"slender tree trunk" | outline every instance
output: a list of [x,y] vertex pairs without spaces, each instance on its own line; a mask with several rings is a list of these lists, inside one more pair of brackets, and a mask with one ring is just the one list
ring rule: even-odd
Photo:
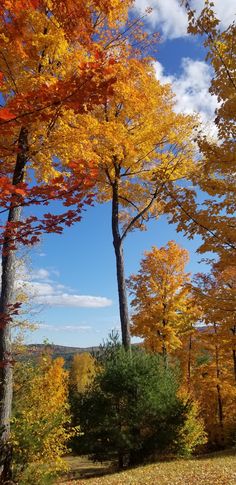
[[188,354],[187,374],[187,384],[188,392],[190,392],[191,382],[191,371],[192,349],[192,335],[189,336]]
[[219,384],[217,384],[217,393],[218,407],[218,411],[220,426],[223,430],[223,407],[221,393],[221,389]]
[[163,303],[163,311],[164,317],[162,321],[163,328],[162,339],[162,352],[165,368],[169,367],[168,366],[168,357],[166,343],[165,327],[166,327],[168,320],[167,322],[165,317],[166,311],[166,307],[167,307],[166,303]]
[[233,353],[233,357],[234,371],[234,378],[236,382],[236,351],[234,348],[232,352]]
[[[13,373],[12,368],[11,345],[10,312],[10,307],[13,303],[14,299],[15,267],[15,250],[9,249],[9,237],[5,234],[2,257],[2,277],[0,301],[0,314],[1,318],[0,327],[0,483],[3,484],[8,482],[11,478],[11,466],[12,456],[11,445],[9,444],[10,430],[10,417],[11,419]],[[27,129],[22,127],[19,136],[18,145],[19,151],[17,156],[15,168],[12,181],[12,185],[16,185],[23,181],[25,165],[27,161],[28,147],[28,134]],[[21,207],[16,207],[12,204],[9,210],[8,218],[8,222],[16,222],[20,220],[21,211]]]
[[119,470],[122,470],[124,467],[124,457],[123,452],[120,452],[119,450],[118,455],[118,466]]
[[117,279],[118,287],[119,305],[121,326],[122,338],[122,343],[125,349],[129,351],[131,347],[130,338],[130,325],[129,320],[128,305],[126,285],[125,276],[124,265],[123,246],[123,242],[119,230],[119,206],[118,181],[116,178],[112,186],[113,191],[112,206],[112,225],[113,243],[115,252],[116,262]]
[[234,378],[236,382],[236,348],[235,344],[236,332],[236,325],[234,325],[231,330],[232,330],[233,338],[233,344],[232,355],[233,359],[234,373]]
[[214,322],[214,326],[215,338],[216,338],[215,343],[215,353],[216,373],[217,383],[216,387],[217,391],[218,414],[219,422],[221,430],[221,442],[224,437],[223,435],[224,429],[223,405],[221,393],[221,387],[219,383],[220,375],[219,354],[218,335],[217,330],[217,326]]
[[165,368],[169,367],[168,366],[168,357],[165,341],[165,340],[162,336],[162,354]]

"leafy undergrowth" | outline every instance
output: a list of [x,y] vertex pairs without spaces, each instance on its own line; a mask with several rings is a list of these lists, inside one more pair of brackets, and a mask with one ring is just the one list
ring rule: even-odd
[[[109,469],[101,466],[97,466],[85,461],[78,463],[78,467],[76,471],[76,458],[71,463],[74,470],[74,477],[57,483],[68,485],[113,485],[202,485],[236,485],[236,458],[233,454],[223,455],[218,454],[191,460],[179,460],[167,462],[163,462],[132,469],[118,473],[109,474]],[[102,474],[106,473],[106,475],[98,476]],[[88,478],[89,474],[91,478]]]

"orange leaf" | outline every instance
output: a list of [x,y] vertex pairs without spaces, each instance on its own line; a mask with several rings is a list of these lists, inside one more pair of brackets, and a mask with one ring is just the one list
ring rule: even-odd
[[8,108],[1,108],[0,111],[0,119],[5,120],[10,120],[15,118],[15,115],[8,110]]
[[24,190],[20,188],[16,188],[15,191],[15,193],[20,195],[25,196],[26,194],[25,190]]

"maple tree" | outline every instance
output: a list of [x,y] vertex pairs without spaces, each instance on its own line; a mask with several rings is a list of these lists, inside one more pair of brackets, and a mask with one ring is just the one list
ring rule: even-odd
[[[88,131],[93,134],[91,142],[94,152],[94,157],[98,165],[97,188],[97,198],[99,202],[112,201],[112,229],[114,250],[115,250],[122,338],[124,346],[128,349],[130,345],[129,319],[125,280],[123,246],[126,236],[135,229],[144,229],[147,221],[150,217],[156,217],[168,211],[168,195],[166,191],[171,188],[174,192],[186,176],[187,179],[194,168],[193,153],[194,149],[191,140],[192,131],[196,121],[193,117],[175,113],[173,95],[169,85],[162,85],[157,81],[151,60],[146,58],[136,60],[131,58],[126,65],[121,66],[116,80],[113,85],[113,97],[107,97],[107,101],[90,112],[84,120],[84,129],[86,138]],[[184,193],[188,190],[181,185]]]
[[[236,89],[235,72],[235,23],[230,24],[227,29],[223,30],[214,10],[214,3],[207,0],[198,17],[192,6],[192,1],[185,1],[189,19],[189,32],[194,35],[202,35],[207,52],[206,60],[210,62],[213,72],[209,93],[217,96],[218,104],[215,121],[216,133],[212,139],[202,131],[196,138],[201,154],[199,165],[201,169],[193,178],[194,183],[199,186],[205,195],[205,200],[197,205],[188,204],[180,194],[175,202],[178,207],[178,214],[174,214],[173,221],[180,220],[179,230],[183,228],[192,238],[197,232],[203,239],[199,252],[212,251],[218,255],[217,262],[213,261],[212,272],[208,275],[198,275],[193,286],[193,291],[199,305],[202,320],[206,326],[204,331],[195,333],[192,340],[191,389],[199,398],[211,444],[222,445],[230,442],[230,434],[235,432],[233,423],[234,419],[233,403],[235,398],[235,269],[236,232],[235,227],[235,170],[234,166],[235,152],[235,93]],[[182,352],[182,365],[185,360]]]
[[174,354],[179,360],[182,373],[182,388],[191,396],[193,385],[193,380],[196,362],[198,357],[201,352],[201,345],[199,341],[199,331],[198,325],[202,317],[202,311],[200,305],[196,301],[194,293],[192,295],[191,290],[188,295],[187,302],[183,316],[183,325],[182,325],[180,338],[181,342],[181,346],[177,348]]
[[[0,393],[1,455],[0,472],[2,480],[10,478],[11,451],[8,445],[12,387],[12,366],[10,332],[10,321],[17,311],[18,303],[14,304],[15,257],[16,243],[31,244],[36,243],[43,231],[61,233],[63,224],[70,225],[80,219],[83,205],[92,201],[90,193],[96,173],[90,151],[86,149],[86,141],[78,145],[71,144],[77,134],[72,122],[76,114],[86,115],[87,111],[103,100],[110,93],[116,67],[111,31],[117,36],[122,24],[126,20],[128,7],[132,2],[127,0],[119,6],[117,1],[71,2],[35,0],[2,0],[0,7],[0,81],[4,103],[0,110],[1,137],[0,142],[1,175],[0,179],[3,222],[0,242],[3,248],[2,257],[2,280],[0,304],[1,323],[0,334]],[[61,200],[64,206],[61,214],[46,213],[39,217],[34,214],[21,221],[22,206],[47,205],[50,200]],[[111,49],[104,50],[109,38]],[[77,160],[76,166],[72,163]]]
[[133,309],[131,330],[132,334],[143,338],[145,347],[151,351],[161,353],[166,360],[168,354],[181,346],[181,334],[184,332],[186,324],[186,315],[189,311],[188,305],[189,301],[188,296],[189,291],[186,285],[189,280],[189,275],[185,270],[185,266],[188,261],[188,252],[173,241],[169,241],[166,246],[159,249],[154,246],[151,251],[146,251],[140,265],[140,271],[135,275],[131,275],[128,281],[128,285],[132,296],[131,306]]
[[[199,341],[199,325],[203,318],[203,310],[198,298],[196,298],[195,287],[193,288],[192,280],[185,282],[186,296],[181,317],[181,325],[179,335],[179,337],[181,344],[175,349],[173,354],[180,364],[181,372],[181,379],[182,383],[181,388],[186,395],[192,397],[193,380],[197,359],[201,352],[201,344]],[[198,405],[196,400],[196,406]]]
[[235,427],[235,386],[231,371],[231,364],[229,354],[221,343],[224,338],[224,334],[219,324],[215,323],[200,332],[198,336],[198,342],[201,349],[196,360],[195,368],[193,369],[192,384],[191,391],[200,404],[201,414],[204,420],[206,430],[208,434],[208,444],[217,448],[230,446],[234,443]]
[[186,6],[189,18],[189,24],[188,31],[193,35],[199,35],[203,36],[205,46],[207,50],[206,60],[210,62],[213,71],[213,75],[209,91],[213,95],[217,96],[219,104],[216,110],[215,124],[216,128],[216,136],[210,138],[202,131],[197,138],[202,157],[199,162],[201,169],[192,180],[203,190],[206,195],[205,201],[199,207],[186,204],[183,198],[179,197],[179,216],[181,220],[180,224],[191,235],[198,233],[203,239],[203,243],[200,248],[200,252],[212,251],[218,254],[224,268],[235,258],[236,242],[236,235],[235,204],[236,196],[235,189],[236,185],[235,174],[235,143],[236,81],[235,76],[236,68],[235,33],[236,26],[233,21],[226,30],[222,30],[219,20],[216,16],[214,9],[214,2],[206,0],[204,7],[198,17],[192,6],[192,1],[183,2]]
[[231,444],[235,430],[235,412],[234,407],[235,395],[235,272],[233,268],[218,272],[215,268],[210,275],[199,274],[194,278],[192,288],[194,297],[201,310],[201,319],[205,326],[195,334],[194,339],[195,352],[192,365],[191,390],[201,404],[201,411],[204,418],[209,437],[209,443],[218,446]]
[[207,324],[211,324],[216,321],[221,327],[223,334],[221,345],[225,347],[231,356],[231,373],[236,381],[235,339],[236,307],[236,270],[234,266],[229,266],[221,272],[221,264],[220,266],[216,263],[210,275],[199,275],[195,280],[195,284],[193,288],[203,310],[203,316],[204,320]]

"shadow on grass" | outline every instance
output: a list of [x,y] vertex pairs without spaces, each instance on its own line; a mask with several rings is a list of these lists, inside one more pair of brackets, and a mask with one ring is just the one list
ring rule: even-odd
[[84,479],[95,478],[111,474],[117,472],[117,467],[110,462],[99,463],[95,463],[91,461],[86,457],[75,456],[65,457],[66,464],[70,467],[69,472],[62,475],[58,483],[62,484],[66,482],[71,482],[75,481],[79,479]]
[[[75,456],[70,455],[70,456],[65,457],[65,461],[69,468],[69,472],[62,474],[60,478],[56,483],[62,485],[66,483],[72,483],[77,480],[81,479],[85,480],[91,478],[98,478],[104,476],[110,475],[118,472],[118,466],[111,462],[112,461],[101,463],[95,463],[88,459],[87,457]],[[199,461],[203,460],[216,459],[230,457],[236,457],[236,449],[229,449],[226,450],[208,453],[192,457],[192,459]],[[177,457],[171,456],[160,457],[151,463],[156,464],[166,463],[174,461],[178,461]],[[134,466],[135,467],[129,467],[128,470],[138,468]],[[186,459],[186,461],[191,461],[191,457],[190,459]],[[179,460],[181,460],[180,456]]]
[[224,450],[211,452],[205,454],[199,455],[195,457],[194,458],[198,460],[213,459],[223,458],[230,457],[236,457],[236,448],[232,448]]

